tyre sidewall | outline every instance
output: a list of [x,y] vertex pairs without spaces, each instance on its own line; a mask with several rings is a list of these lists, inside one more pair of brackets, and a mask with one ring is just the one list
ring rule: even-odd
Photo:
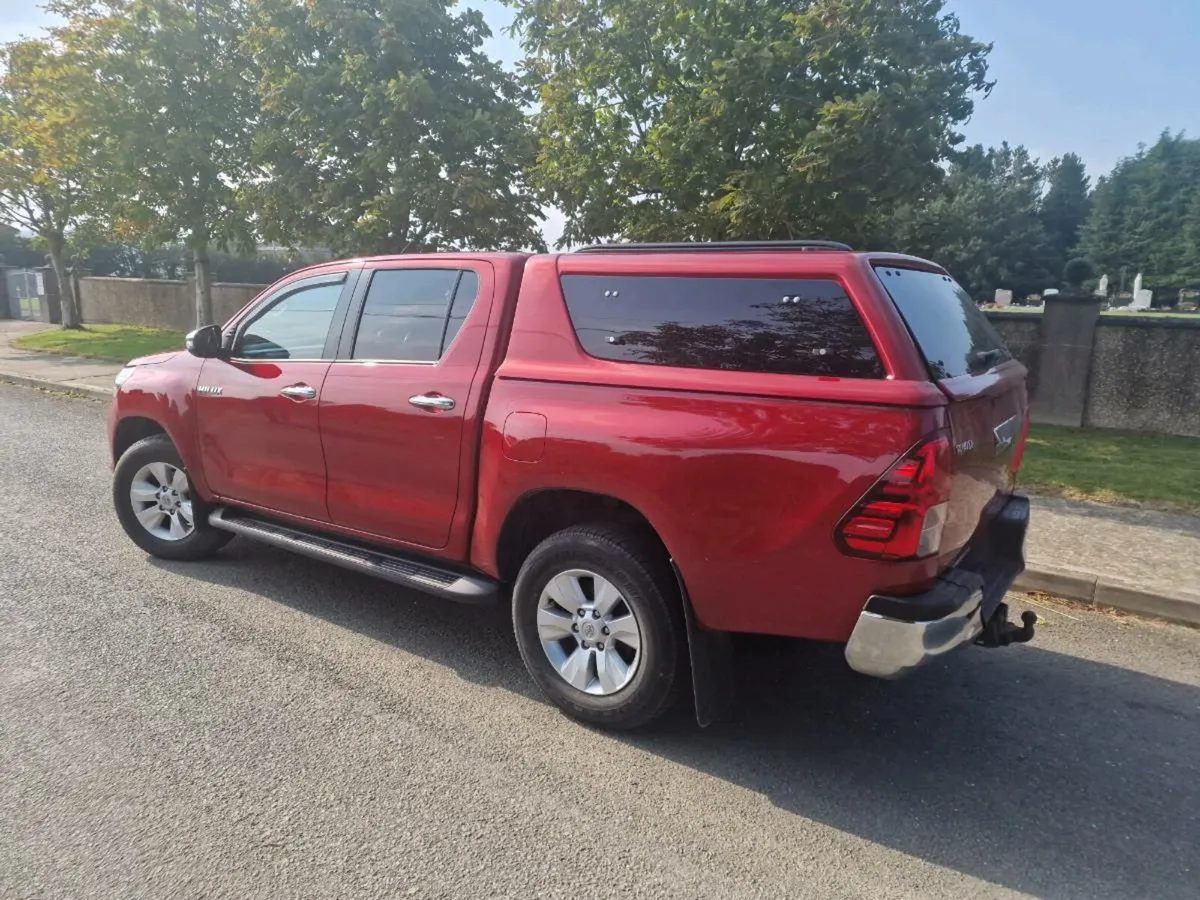
[[[555,704],[571,715],[590,724],[613,728],[634,728],[661,713],[675,697],[680,666],[680,631],[670,608],[675,599],[661,572],[656,572],[626,546],[619,536],[589,529],[571,529],[549,538],[530,555],[521,571],[513,591],[514,630],[521,653],[531,676]],[[626,686],[610,696],[589,695],[566,683],[547,658],[537,631],[536,616],[542,592],[553,577],[571,569],[586,569],[609,580],[620,592],[636,616],[641,638],[641,655],[634,676]]]
[[138,441],[123,453],[114,470],[113,487],[113,501],[117,516],[126,533],[141,549],[154,556],[167,559],[184,560],[198,559],[209,555],[228,541],[229,537],[208,525],[205,519],[205,505],[196,497],[192,486],[192,497],[195,527],[191,535],[179,541],[162,540],[149,533],[136,517],[130,496],[130,487],[135,474],[148,463],[163,462],[188,472],[180,455],[170,440],[164,436],[155,436]]

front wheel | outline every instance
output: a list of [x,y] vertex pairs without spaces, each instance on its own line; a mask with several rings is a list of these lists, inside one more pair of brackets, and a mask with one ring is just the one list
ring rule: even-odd
[[607,526],[580,526],[561,531],[542,542],[525,561],[513,590],[514,628],[520,652],[530,675],[552,702],[569,715],[588,724],[625,730],[645,725],[665,713],[677,696],[686,662],[681,606],[668,563],[649,543],[625,531]]
[[113,498],[117,515],[127,535],[140,547],[153,556],[174,560],[196,560],[209,556],[229,541],[232,535],[209,526],[202,501],[194,497],[185,467],[177,450],[165,435],[155,435],[135,443],[122,455],[115,468],[113,484]]

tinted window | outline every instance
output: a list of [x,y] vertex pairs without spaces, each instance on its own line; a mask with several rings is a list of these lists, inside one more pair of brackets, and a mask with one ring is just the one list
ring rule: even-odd
[[450,347],[463,322],[473,306],[477,296],[479,287],[478,275],[474,271],[464,270],[461,275],[451,308],[443,342],[443,352]]
[[877,267],[877,274],[913,334],[934,378],[942,379],[984,372],[996,364],[1012,358],[1001,339],[985,315],[965,291],[949,276],[919,270]]
[[448,313],[460,272],[453,269],[395,269],[374,271],[364,303],[353,351],[353,358],[434,362],[440,357]]
[[321,359],[334,312],[344,284],[338,282],[307,287],[285,296],[251,321],[242,333],[239,346],[234,351],[234,356],[239,358],[271,360],[302,359]]
[[562,284],[570,315],[582,346],[589,355],[611,360],[685,367],[790,374],[848,377],[880,377],[884,375],[873,345],[850,299],[838,283],[826,280],[680,277],[598,276],[563,276]]

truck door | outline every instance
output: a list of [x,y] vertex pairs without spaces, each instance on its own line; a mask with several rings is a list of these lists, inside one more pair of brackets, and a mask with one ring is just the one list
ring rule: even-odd
[[321,437],[328,476],[327,501],[331,522],[372,536],[434,550],[447,546],[460,496],[462,472],[473,469],[469,461],[464,469],[464,454],[475,453],[474,441],[464,436],[467,414],[478,402],[480,364],[495,286],[493,267],[485,261],[432,258],[424,260],[382,261],[363,270],[339,351],[325,378],[319,408]]

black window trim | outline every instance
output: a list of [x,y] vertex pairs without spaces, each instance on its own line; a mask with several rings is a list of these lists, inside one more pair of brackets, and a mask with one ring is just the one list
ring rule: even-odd
[[[584,346],[567,302],[562,281],[564,277],[609,277],[681,278],[696,277],[723,279],[758,279],[768,277],[740,271],[698,274],[687,274],[664,272],[623,271],[616,269],[607,272],[588,271],[557,273],[560,293],[576,346],[585,357],[605,363],[626,367],[669,369],[676,371],[715,371],[701,368],[673,366],[637,361],[613,359],[593,354]],[[889,380],[893,378],[875,335],[869,326],[865,311],[842,277],[835,274],[814,272],[788,276],[799,280],[832,282],[841,289],[860,322],[869,345],[874,351],[881,375],[875,377],[833,376],[850,380],[873,381]],[[825,378],[830,376],[796,373],[778,373],[731,369],[719,371],[761,376],[793,378]]]
[[[323,362],[331,359],[332,341],[341,330],[352,292],[358,277],[359,269],[346,269],[333,272],[322,273],[290,282],[265,297],[239,319],[235,326],[222,340],[231,355],[230,361],[244,364],[302,362]],[[314,287],[340,283],[344,284],[332,316],[321,356],[316,358],[292,359],[269,359],[232,356],[232,352],[239,344],[248,328],[275,305],[298,292]]]
[[408,360],[381,358],[357,359],[352,356],[365,305],[365,300],[375,273],[384,271],[429,270],[455,271],[457,275],[443,319],[442,336],[443,343],[457,291],[461,283],[463,273],[468,270],[473,271],[479,281],[479,290],[482,290],[483,280],[479,269],[466,261],[455,261],[451,265],[414,260],[412,264],[396,265],[378,265],[364,270],[355,287],[333,357],[338,364],[379,365],[437,366],[445,358],[450,347],[442,347],[440,356],[434,360]]

